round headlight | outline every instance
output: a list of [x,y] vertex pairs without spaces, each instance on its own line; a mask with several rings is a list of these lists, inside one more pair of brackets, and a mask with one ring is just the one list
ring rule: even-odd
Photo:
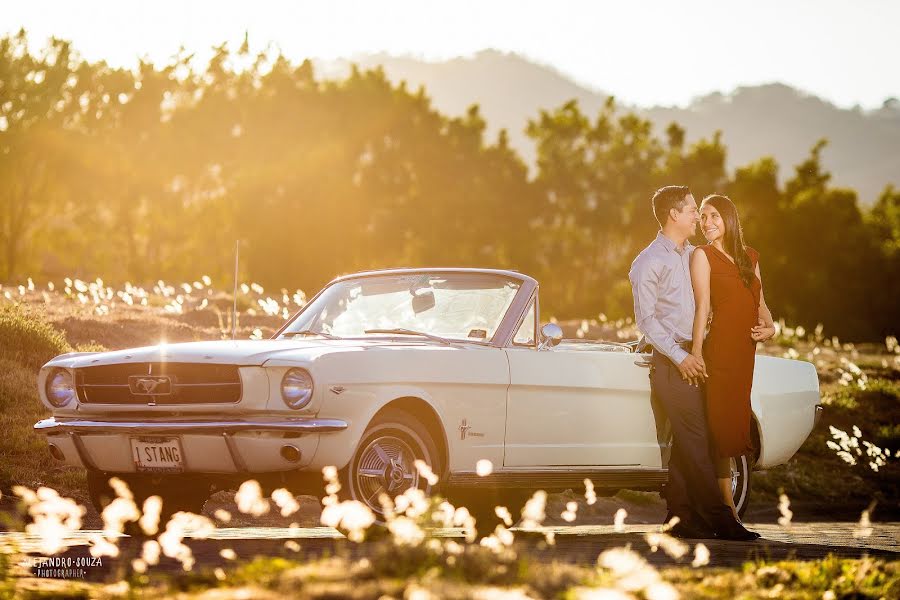
[[73,378],[69,370],[63,369],[56,369],[49,374],[46,384],[46,394],[49,402],[55,407],[60,408],[64,406],[74,399],[76,395]]
[[312,398],[313,392],[313,381],[311,376],[306,370],[298,368],[293,368],[288,371],[283,378],[281,386],[281,391],[283,400],[288,407],[292,409],[300,409],[308,405]]

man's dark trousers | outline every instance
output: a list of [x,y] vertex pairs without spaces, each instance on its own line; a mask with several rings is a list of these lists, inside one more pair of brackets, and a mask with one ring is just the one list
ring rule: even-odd
[[[665,491],[669,516],[678,516],[684,524],[692,523],[716,529],[733,520],[731,510],[723,501],[716,477],[711,455],[704,396],[701,388],[692,385],[683,379],[677,366],[664,355],[654,350],[651,359],[650,381],[654,395],[665,411],[671,424],[673,440],[668,469],[668,481]],[[696,523],[696,517],[700,517],[704,523]]]

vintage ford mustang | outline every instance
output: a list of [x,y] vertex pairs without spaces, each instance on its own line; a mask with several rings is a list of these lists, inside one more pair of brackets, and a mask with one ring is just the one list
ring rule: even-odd
[[[485,523],[495,503],[513,506],[534,490],[582,489],[587,478],[599,489],[660,489],[666,481],[670,438],[666,417],[650,396],[647,354],[636,352],[633,344],[562,339],[562,330],[552,322],[540,328],[539,287],[534,279],[511,270],[453,269],[403,269],[360,273],[333,280],[269,340],[180,343],[100,353],[72,353],[56,357],[39,370],[40,397],[54,415],[34,425],[46,437],[55,459],[86,468],[90,497],[98,509],[109,499],[108,478],[115,475],[129,482],[138,497],[160,493],[169,510],[200,510],[211,492],[253,478],[269,489],[285,485],[299,493],[322,495],[322,468],[338,466],[346,496],[362,501],[380,514],[379,494],[397,495],[411,486],[432,490],[413,462],[422,458],[440,478],[440,493],[463,500]],[[733,488],[736,505],[742,513],[747,507],[751,468],[765,469],[786,462],[809,436],[820,410],[817,373],[810,363],[758,355],[752,395],[753,427],[758,453],[733,461]],[[494,468],[480,477],[475,464],[486,458]]]

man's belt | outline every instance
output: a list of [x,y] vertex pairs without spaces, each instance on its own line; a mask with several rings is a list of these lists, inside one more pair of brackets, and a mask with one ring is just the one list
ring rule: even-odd
[[[639,342],[635,352],[639,353],[648,352],[660,352],[655,347],[650,344],[646,337],[643,337]],[[691,353],[693,345],[692,339],[687,341],[677,343],[678,346],[687,352]]]
[[[691,353],[692,349],[692,341],[688,339],[688,341],[676,343],[679,347],[689,353]],[[657,354],[671,362],[673,360],[666,355],[655,348],[651,346],[652,353]]]

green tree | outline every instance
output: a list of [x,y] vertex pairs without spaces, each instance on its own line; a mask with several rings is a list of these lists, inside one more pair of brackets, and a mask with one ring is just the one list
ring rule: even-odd
[[0,39],[0,241],[0,279],[19,277],[38,265],[37,251],[53,230],[65,230],[72,215],[77,214],[79,207],[66,182],[78,172],[80,162],[75,138],[63,126],[78,106],[71,92],[71,77],[77,64],[68,42],[54,39],[38,54],[30,53],[25,30]]

